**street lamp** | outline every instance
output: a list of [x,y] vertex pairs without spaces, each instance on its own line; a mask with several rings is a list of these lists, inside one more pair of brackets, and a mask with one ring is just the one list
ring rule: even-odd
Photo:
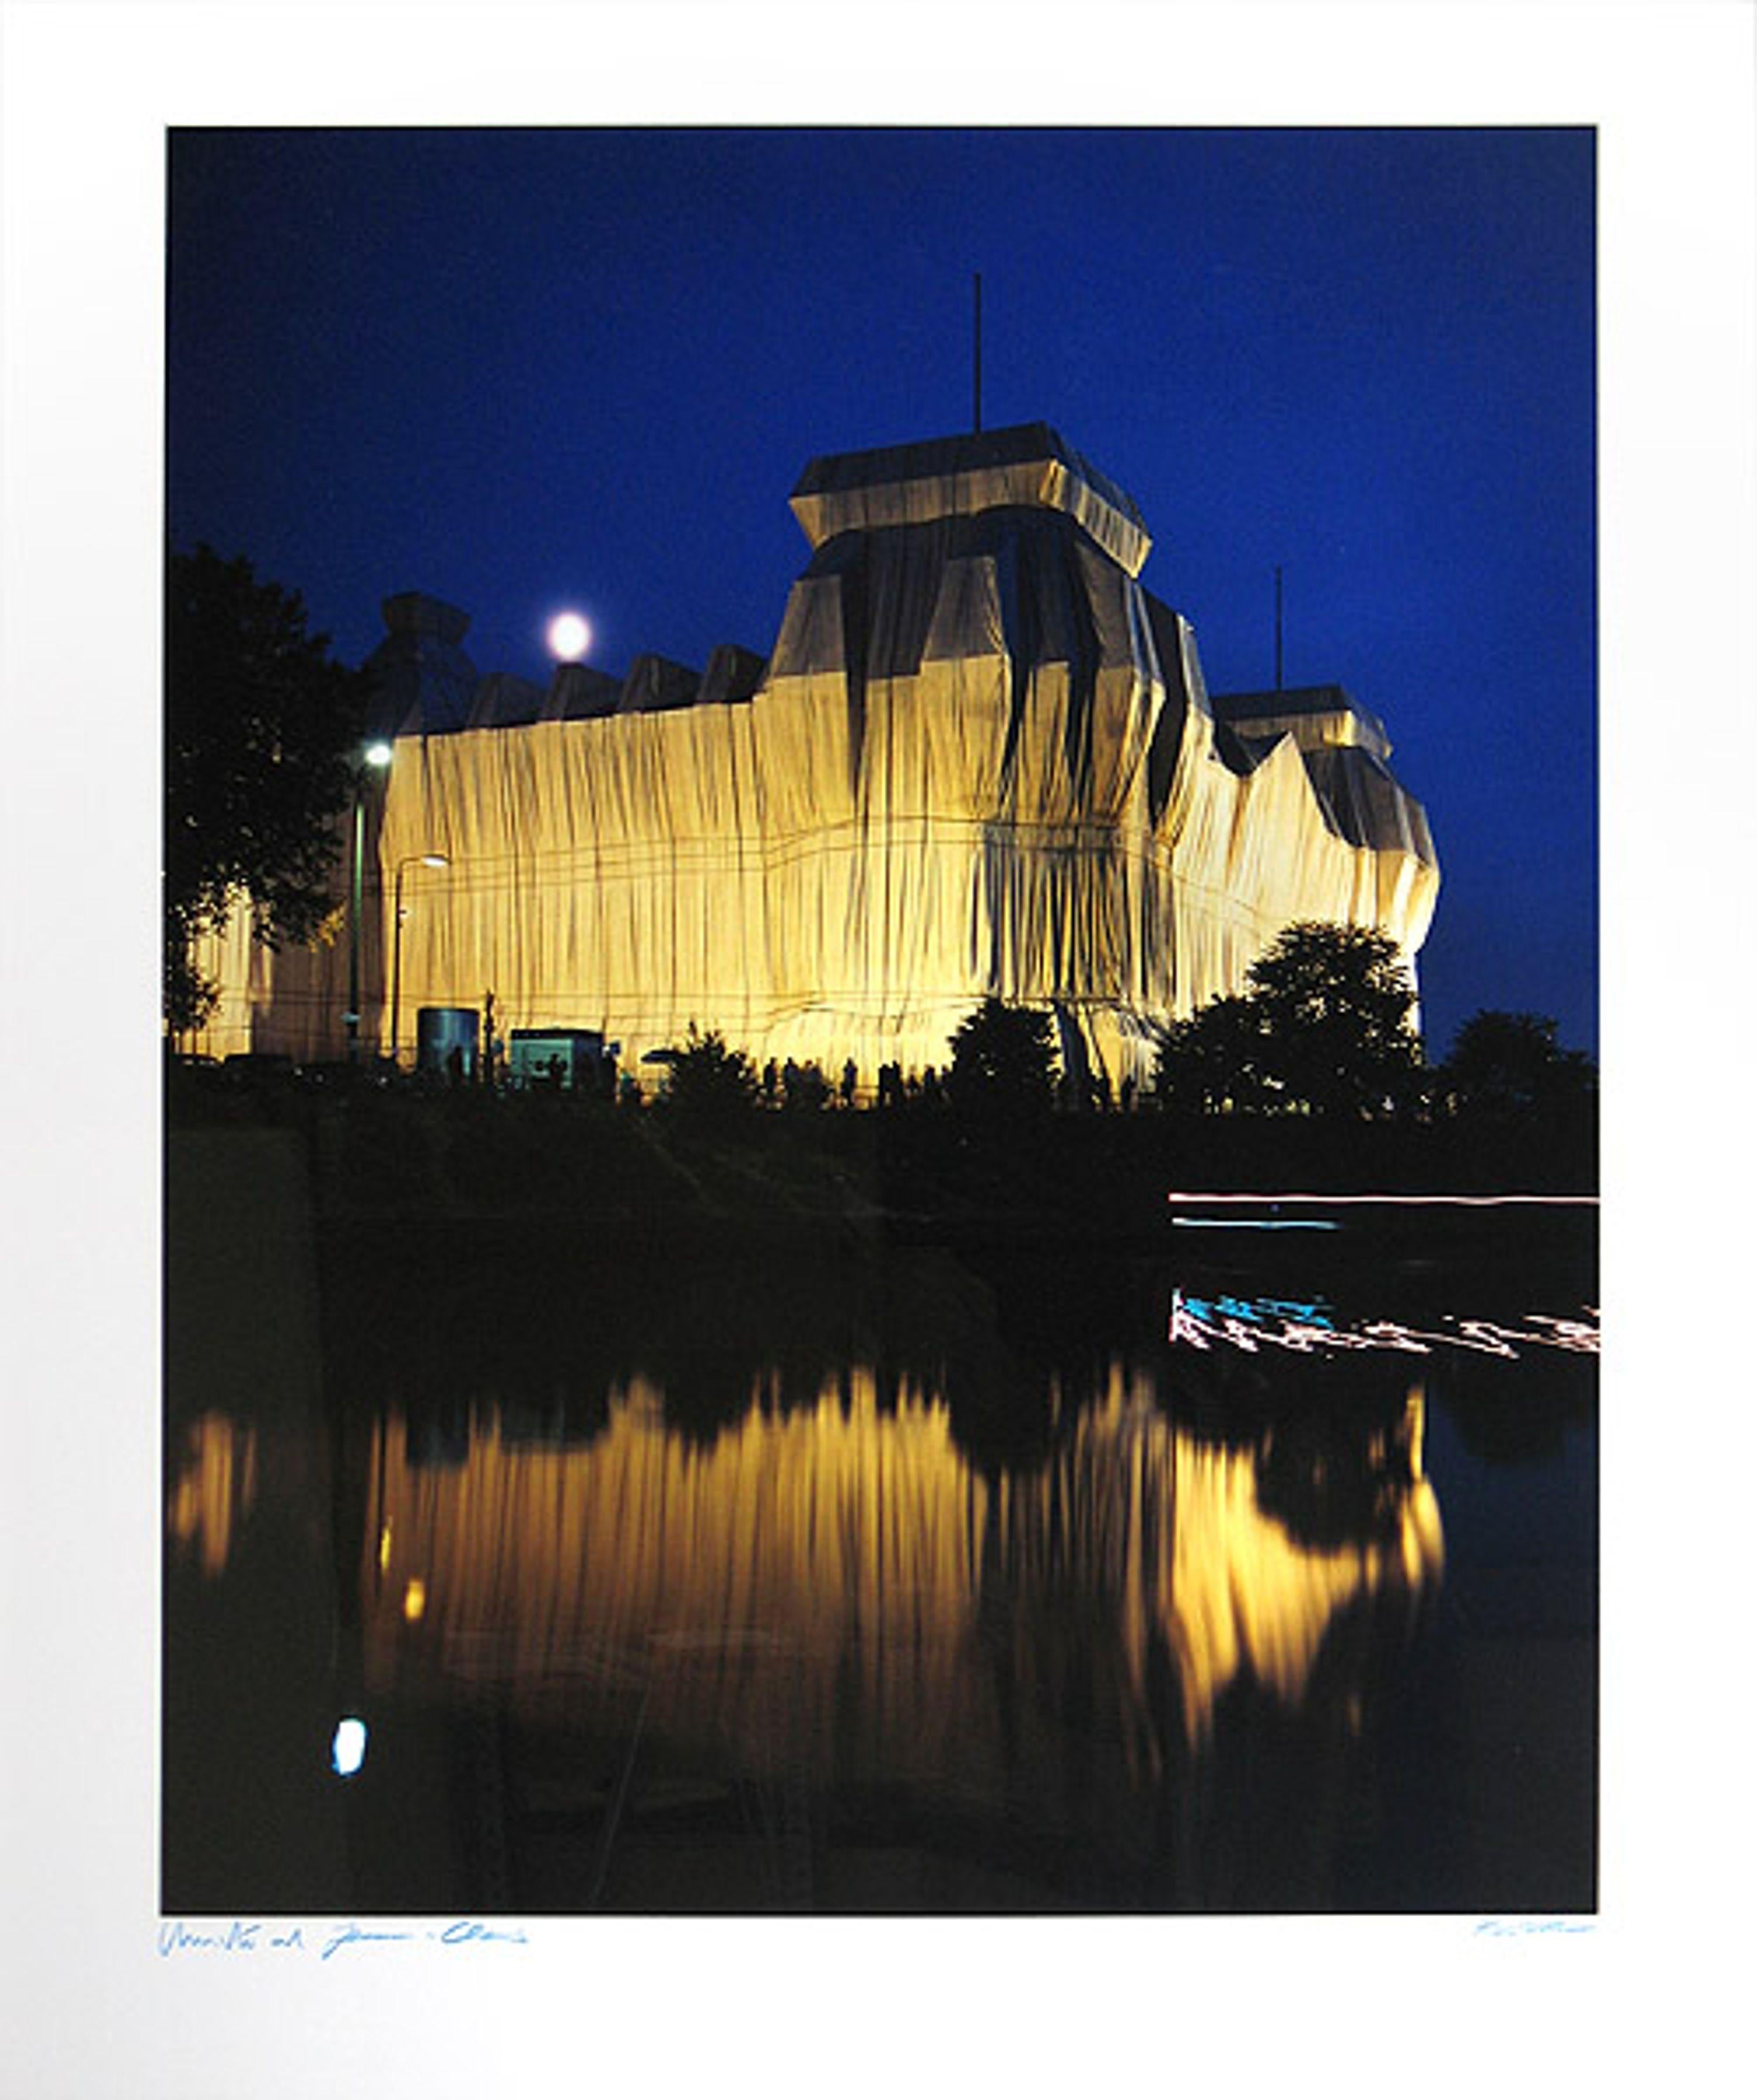
[[397,862],[394,885],[393,964],[391,1010],[391,1059],[393,1070],[399,1065],[399,1022],[403,911],[402,897],[404,871],[412,866],[421,865],[440,869],[450,865],[446,855],[431,852],[422,855],[408,857]]
[[357,1062],[360,1012],[360,968],[364,879],[365,787],[369,770],[382,771],[392,761],[392,748],[388,743],[376,741],[364,748],[362,765],[356,770],[354,783],[350,929],[349,992],[347,1008],[343,1017],[347,1040],[348,1062]]

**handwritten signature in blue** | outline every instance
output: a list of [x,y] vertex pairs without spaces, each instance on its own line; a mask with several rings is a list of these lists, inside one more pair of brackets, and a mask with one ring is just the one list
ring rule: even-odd
[[1596,1921],[1591,1919],[1542,1918],[1516,1917],[1513,1918],[1491,1918],[1481,1921],[1475,1928],[1475,1936],[1507,1937],[1589,1934],[1596,1930]]
[[161,1958],[190,1952],[253,1955],[260,1952],[303,1952],[314,1946],[324,1962],[347,1948],[376,1945],[430,1943],[448,1948],[498,1944],[528,1945],[528,1934],[518,1927],[492,1927],[477,1921],[461,1919],[445,1926],[401,1929],[368,1928],[354,1921],[313,1931],[308,1943],[303,1925],[268,1926],[259,1921],[232,1921],[223,1928],[195,1929],[178,1920],[160,1926],[157,1948]]

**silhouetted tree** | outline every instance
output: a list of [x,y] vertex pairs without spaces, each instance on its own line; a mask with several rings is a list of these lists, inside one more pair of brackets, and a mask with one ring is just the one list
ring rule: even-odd
[[800,1066],[790,1060],[784,1070],[783,1092],[783,1110],[797,1112],[814,1113],[824,1109],[831,1098],[830,1083],[814,1059]]
[[1586,1053],[1559,1047],[1556,1021],[1538,1014],[1481,1009],[1461,1026],[1439,1077],[1442,1096],[1451,1114],[1516,1122],[1577,1110],[1596,1099],[1597,1070]]
[[1161,1108],[1189,1113],[1256,1112],[1276,1104],[1279,1091],[1264,1066],[1265,1043],[1260,1017],[1254,1004],[1243,996],[1228,995],[1213,1000],[1190,1017],[1171,1023],[1161,1031],[1155,1057],[1154,1094]]
[[1053,1101],[1058,1072],[1051,1017],[1043,1011],[1013,1005],[991,996],[985,999],[949,1039],[954,1057],[947,1083],[953,1105],[964,1109],[1011,1115],[1046,1111]]
[[1416,991],[1402,951],[1393,938],[1375,929],[1321,922],[1302,922],[1288,926],[1247,972],[1249,998],[1261,1025],[1265,1069],[1278,1080],[1288,1099],[1318,1114],[1372,1116],[1402,1104],[1419,1082],[1424,1068],[1420,1043],[1410,1024]]
[[1156,1060],[1155,1088],[1162,1105],[1208,1112],[1299,1110],[1329,1116],[1378,1116],[1406,1104],[1421,1088],[1424,1070],[1420,1043],[1410,1025],[1415,992],[1400,949],[1392,938],[1371,929],[1304,921],[1288,927],[1247,972],[1247,992],[1219,998],[1163,1030]]
[[660,1099],[668,1109],[690,1121],[722,1123],[753,1107],[761,1095],[762,1083],[757,1070],[744,1052],[728,1048],[717,1030],[703,1035],[691,1021],[685,1045],[673,1052]]
[[223,931],[235,910],[249,908],[254,938],[271,947],[314,938],[338,904],[332,875],[342,842],[334,820],[349,805],[370,678],[330,659],[327,636],[307,633],[306,610],[298,595],[257,579],[247,559],[223,559],[205,545],[168,558],[166,584],[164,919],[164,1016],[174,1034],[201,1026],[215,1004],[219,988],[198,969],[191,949],[197,938]]

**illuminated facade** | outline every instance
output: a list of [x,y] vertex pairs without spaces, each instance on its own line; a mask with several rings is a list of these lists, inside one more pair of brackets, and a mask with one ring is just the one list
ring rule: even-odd
[[[1145,1079],[1158,1026],[1228,991],[1286,924],[1314,918],[1381,928],[1413,964],[1433,914],[1439,872],[1423,811],[1389,771],[1384,730],[1335,686],[1210,700],[1190,624],[1138,581],[1150,540],[1131,501],[1042,424],[813,461],[791,498],[810,549],[766,660],[743,648],[717,649],[701,674],[646,656],[622,679],[563,664],[546,690],[500,674],[479,679],[464,651],[465,615],[414,594],[390,600],[377,667],[396,755],[369,810],[360,1043],[390,1053],[391,977],[398,986],[397,1049],[411,1050],[417,1008],[495,1006],[497,1029],[593,1029],[621,1045],[625,1069],[700,1026],[762,1061],[815,1060],[827,1072],[943,1065],[953,1030],[986,995],[1053,1010],[1069,1069]],[[275,957],[252,951],[240,925],[218,959],[227,994],[203,1048],[340,1055],[347,964],[341,949]]]

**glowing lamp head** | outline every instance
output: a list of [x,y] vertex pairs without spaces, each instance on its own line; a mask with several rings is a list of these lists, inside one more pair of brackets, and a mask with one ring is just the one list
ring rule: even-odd
[[392,748],[389,743],[379,739],[366,746],[364,755],[365,761],[369,765],[378,769],[387,767],[391,762],[393,755]]
[[550,621],[546,632],[547,646],[552,655],[562,662],[573,662],[583,657],[591,642],[591,631],[588,622],[576,611],[567,611],[558,614]]

